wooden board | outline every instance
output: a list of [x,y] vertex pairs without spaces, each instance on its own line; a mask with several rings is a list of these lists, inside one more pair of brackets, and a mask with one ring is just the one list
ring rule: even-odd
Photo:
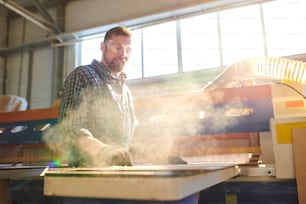
[[302,203],[306,203],[306,165],[305,161],[306,149],[306,128],[294,128],[296,129],[292,129],[293,143],[294,160],[295,164],[295,170],[297,185],[298,191],[298,195],[299,203],[304,204]]

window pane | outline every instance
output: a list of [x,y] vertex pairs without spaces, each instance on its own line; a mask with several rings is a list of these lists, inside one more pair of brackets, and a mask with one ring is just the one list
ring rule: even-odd
[[181,20],[181,28],[182,50],[182,57],[183,71],[189,71],[210,68],[220,67],[220,54],[218,36],[218,28],[217,17],[216,12],[212,14],[204,15],[187,19]]
[[264,56],[264,46],[262,29],[261,22],[259,5],[253,5],[251,6],[243,7],[224,11],[220,12],[221,41],[223,60],[224,65],[228,65],[236,62],[246,58],[259,57]]
[[304,53],[306,52],[306,42],[305,38],[306,34],[306,27],[304,26],[306,23],[306,1],[302,0],[291,1],[289,0],[279,0],[263,4],[263,9],[265,22],[267,42],[268,52],[268,56],[274,56],[278,57],[297,54]]
[[161,24],[143,29],[143,44],[144,52],[143,50],[144,66],[144,76],[147,77],[167,74],[178,73],[177,50],[176,25],[175,21],[167,23]]
[[95,38],[91,37],[91,39],[89,39],[82,41],[81,45],[82,49],[81,54],[81,64],[84,65],[89,64],[91,63],[93,59],[98,59],[96,60],[101,61],[102,54],[100,49],[100,45],[103,40],[103,37],[97,37]]
[[130,57],[128,62],[125,67],[125,71],[127,75],[127,79],[135,79],[142,78],[142,61],[141,42],[141,30],[135,30],[134,32],[133,30],[132,45],[132,53]]

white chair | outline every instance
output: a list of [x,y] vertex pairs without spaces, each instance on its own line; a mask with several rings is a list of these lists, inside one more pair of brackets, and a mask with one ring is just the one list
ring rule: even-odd
[[26,99],[19,96],[11,95],[1,95],[0,98],[0,112],[8,112],[19,111],[26,110],[28,106],[28,103]]

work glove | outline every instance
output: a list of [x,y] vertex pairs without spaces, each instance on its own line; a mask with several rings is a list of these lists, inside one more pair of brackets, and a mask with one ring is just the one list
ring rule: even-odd
[[97,161],[96,161],[98,166],[103,166],[101,167],[110,166],[116,166],[114,165],[121,166],[132,166],[132,160],[130,154],[130,153],[120,146],[107,145],[103,147],[102,147],[98,153],[97,156]]

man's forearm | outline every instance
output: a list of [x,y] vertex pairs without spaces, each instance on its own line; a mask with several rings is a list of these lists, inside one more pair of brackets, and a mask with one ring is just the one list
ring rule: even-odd
[[81,129],[80,131],[80,135],[77,138],[76,144],[79,149],[83,152],[88,154],[89,156],[94,157],[95,157],[102,148],[106,146],[106,145],[99,140],[94,137],[93,136],[89,131],[85,129]]

